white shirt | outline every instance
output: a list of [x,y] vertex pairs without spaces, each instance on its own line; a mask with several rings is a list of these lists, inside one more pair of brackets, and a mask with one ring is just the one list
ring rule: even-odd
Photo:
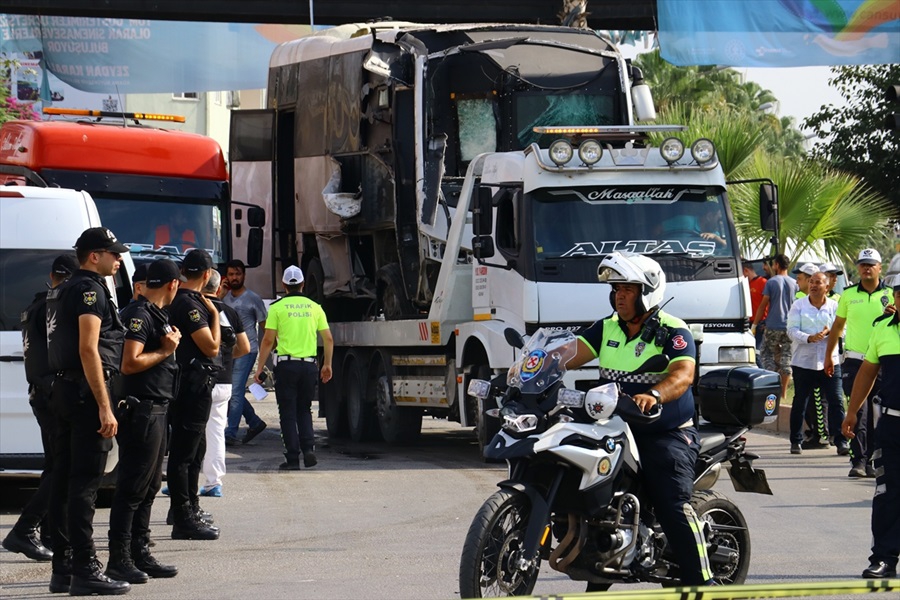
[[[808,296],[797,300],[793,303],[789,311],[787,321],[787,333],[792,341],[792,356],[791,365],[796,367],[819,371],[824,370],[824,363],[827,346],[827,336],[819,342],[809,343],[808,338],[820,332],[826,327],[831,328],[836,317],[837,303],[826,296],[824,303],[820,309],[811,304]],[[839,363],[837,346],[831,356],[835,364]]]

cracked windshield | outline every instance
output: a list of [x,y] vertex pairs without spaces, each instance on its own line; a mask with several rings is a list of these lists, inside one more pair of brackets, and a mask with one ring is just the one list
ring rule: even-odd
[[637,187],[610,187],[540,190],[532,193],[535,230],[536,254],[539,259],[555,259],[606,255],[616,250],[649,254],[687,254],[695,256],[732,256],[736,243],[729,228],[723,203],[717,194],[701,189],[687,189],[669,186]]

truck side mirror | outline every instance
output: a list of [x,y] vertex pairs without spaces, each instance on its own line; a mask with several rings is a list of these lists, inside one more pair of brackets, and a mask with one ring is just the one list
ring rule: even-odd
[[477,259],[485,259],[494,256],[495,250],[493,240],[490,235],[481,235],[473,237],[472,244],[473,256]]
[[248,226],[252,228],[257,227],[264,227],[266,219],[265,210],[259,207],[249,207],[247,211],[247,218]]
[[777,186],[773,184],[762,184],[759,189],[759,200],[760,226],[763,231],[776,231],[778,208],[778,201]]
[[479,188],[476,202],[473,208],[473,233],[477,236],[491,236],[493,227],[493,196],[489,187],[484,186]]
[[257,267],[262,264],[263,246],[263,230],[259,227],[251,227],[248,232],[247,261],[247,267],[252,268]]

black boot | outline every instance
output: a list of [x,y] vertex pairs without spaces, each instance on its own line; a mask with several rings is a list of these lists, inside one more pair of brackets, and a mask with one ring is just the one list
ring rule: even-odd
[[219,539],[219,530],[198,519],[189,506],[185,508],[175,511],[173,529],[171,535],[172,539],[213,540]]
[[139,584],[146,583],[149,579],[148,574],[136,567],[133,561],[131,553],[131,540],[109,540],[109,547],[110,555],[106,570],[106,574],[110,579],[127,582],[133,584]]
[[24,528],[14,527],[8,534],[2,543],[2,547],[11,552],[16,553],[21,553],[30,559],[43,562],[50,561],[53,555],[52,551],[45,547],[39,538],[35,528]]
[[58,547],[52,559],[52,572],[49,587],[50,593],[69,593],[70,581],[72,572],[71,553],[71,549],[60,550]]
[[69,594],[73,596],[98,595],[118,595],[128,593],[132,587],[128,582],[111,579],[102,572],[102,565],[96,557],[92,557],[85,565],[74,565],[69,590]]
[[160,564],[157,560],[151,553],[149,543],[149,536],[132,540],[131,548],[132,556],[136,567],[150,576],[154,578],[170,578],[178,575],[178,569],[174,566]]

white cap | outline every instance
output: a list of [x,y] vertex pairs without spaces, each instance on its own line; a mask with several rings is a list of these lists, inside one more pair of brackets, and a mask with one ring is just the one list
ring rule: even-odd
[[292,265],[285,269],[282,280],[284,284],[293,285],[298,285],[304,281],[303,271],[297,266]]
[[867,248],[860,252],[857,260],[857,264],[880,264],[882,260],[880,253],[876,250],[872,248]]
[[803,273],[809,276],[811,276],[819,272],[819,268],[814,264],[810,262],[807,262],[791,271],[795,274]]
[[820,267],[820,272],[838,275],[842,275],[843,271],[833,263],[829,262],[825,262]]

